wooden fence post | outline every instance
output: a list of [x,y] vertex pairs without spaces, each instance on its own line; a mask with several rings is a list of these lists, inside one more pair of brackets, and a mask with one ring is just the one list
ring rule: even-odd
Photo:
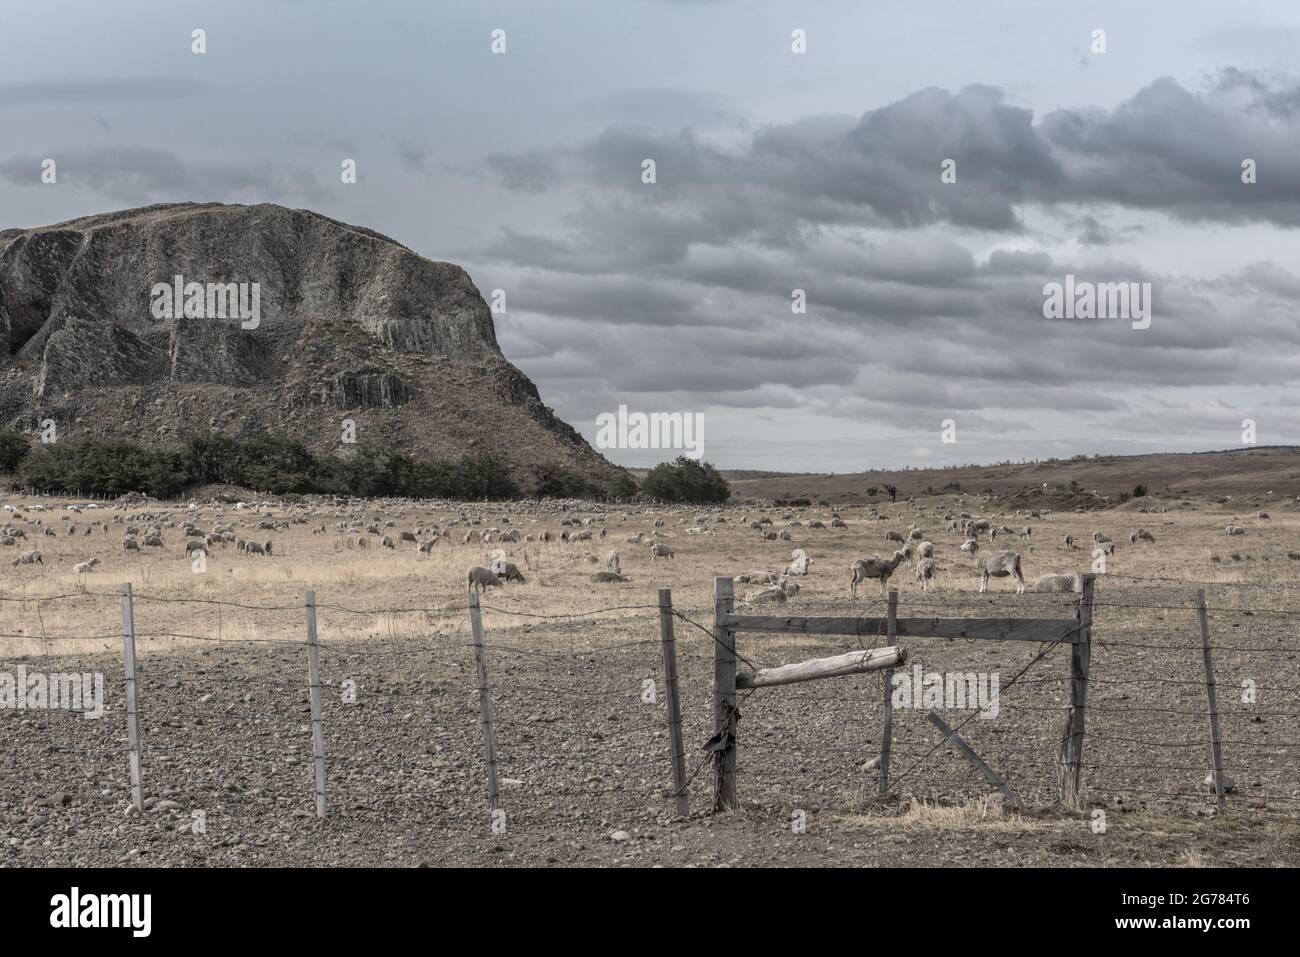
[[305,597],[309,675],[309,691],[314,759],[316,803],[318,818],[326,818],[326,760],[323,733],[320,672],[318,651],[315,591],[307,591]]
[[469,592],[469,608],[481,709],[481,723],[484,736],[490,810],[494,812],[499,808],[498,780],[491,696],[488,680],[484,633],[482,623],[479,597],[476,592]]
[[715,789],[714,811],[734,810],[736,806],[736,751],[735,732],[738,715],[736,708],[736,671],[735,632],[724,623],[734,613],[734,584],[730,577],[716,577],[715,582],[715,654],[714,699],[716,749],[714,753]]
[[689,799],[687,787],[675,644],[671,589],[660,589],[658,593],[663,661],[666,689],[668,697],[668,726],[670,741],[670,755],[677,812],[680,817],[689,817]]
[[1219,719],[1217,710],[1216,685],[1209,631],[1207,607],[1203,589],[1197,589],[1197,597],[1199,620],[1208,703],[1211,742],[1212,774],[1217,803],[1217,814],[1222,815],[1226,814],[1226,803],[1223,779],[1223,768]]
[[136,662],[132,587],[130,583],[121,584],[126,708],[130,778],[133,804],[137,811],[143,812],[142,776],[138,714]]
[[1059,798],[1067,807],[1077,807],[1081,794],[1083,757],[1088,684],[1095,575],[1086,573],[1083,578],[1081,595],[1077,615],[1078,624],[1071,641],[1071,688],[1070,703],[1063,739],[1060,766]]
[[[887,796],[892,736],[893,707],[892,702],[892,686],[893,668],[884,670],[884,694],[881,748],[878,773],[879,779],[879,796],[882,800]],[[897,590],[891,589],[888,594],[887,625],[887,646],[894,647],[897,641]]]

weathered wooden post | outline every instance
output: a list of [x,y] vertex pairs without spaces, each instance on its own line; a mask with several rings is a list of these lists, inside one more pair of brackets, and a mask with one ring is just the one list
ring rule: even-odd
[[1095,575],[1090,573],[1083,576],[1082,589],[1077,614],[1077,626],[1072,636],[1071,647],[1071,669],[1070,704],[1063,738],[1060,767],[1059,798],[1068,807],[1077,807],[1081,794],[1082,783],[1081,779],[1084,743]]
[[1213,783],[1217,802],[1217,814],[1224,815],[1227,809],[1224,787],[1219,718],[1217,711],[1216,685],[1209,631],[1207,607],[1203,589],[1197,589],[1197,597],[1200,631],[1209,713]]
[[306,591],[305,606],[309,676],[309,694],[311,713],[311,724],[314,759],[316,806],[318,818],[326,818],[326,759],[323,732],[323,723],[316,615],[316,600],[314,591]]
[[[882,800],[887,796],[892,736],[893,707],[892,702],[892,686],[893,668],[884,671],[884,695],[881,749],[878,772],[879,782],[879,796]],[[896,645],[897,637],[897,590],[891,589],[888,594],[887,623],[887,644],[890,648]]]
[[137,694],[137,680],[132,587],[129,582],[121,586],[125,680],[125,689],[130,778],[133,804],[137,811],[143,812],[142,776]]
[[689,817],[689,808],[678,681],[671,589],[660,589],[658,593],[661,631],[661,638],[666,692],[668,696],[668,726],[670,741],[670,756],[677,812],[680,817]]
[[491,696],[488,680],[484,633],[482,623],[479,597],[477,593],[469,592],[469,607],[481,710],[481,722],[484,736],[490,810],[495,812],[499,806],[498,781]]
[[715,577],[715,625],[714,629],[715,651],[714,696],[716,750],[714,754],[715,788],[714,811],[733,810],[736,806],[736,749],[735,732],[738,715],[736,709],[736,670],[735,633],[727,623],[734,611],[734,584],[730,577]]

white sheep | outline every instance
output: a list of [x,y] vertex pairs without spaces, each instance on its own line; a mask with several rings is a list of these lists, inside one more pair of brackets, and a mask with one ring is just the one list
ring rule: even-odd
[[980,575],[980,593],[986,592],[989,577],[1014,577],[1017,583],[1016,591],[1018,595],[1025,591],[1025,582],[1022,571],[1020,554],[1013,551],[1001,551],[976,559],[976,568]]
[[933,558],[927,557],[918,562],[915,572],[915,576],[920,583],[923,591],[928,590],[929,584],[933,579],[937,570],[937,564]]
[[1078,572],[1071,574],[1046,574],[1039,577],[1032,586],[1032,591],[1040,593],[1081,593],[1083,588],[1082,577]]

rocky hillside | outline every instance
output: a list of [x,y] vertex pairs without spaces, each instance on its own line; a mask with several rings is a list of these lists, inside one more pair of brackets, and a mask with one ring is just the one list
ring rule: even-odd
[[0,230],[0,423],[25,430],[53,418],[60,440],[91,436],[162,445],[205,430],[243,437],[264,433],[297,438],[317,452],[348,456],[357,446],[341,442],[345,419],[355,420],[358,442],[438,458],[485,450],[506,459],[521,478],[532,465],[558,463],[603,484],[618,472],[543,404],[533,383],[502,357],[489,308],[466,272],[454,264],[427,260],[387,237],[306,211],[270,205],[174,204],[97,215],[41,228]]

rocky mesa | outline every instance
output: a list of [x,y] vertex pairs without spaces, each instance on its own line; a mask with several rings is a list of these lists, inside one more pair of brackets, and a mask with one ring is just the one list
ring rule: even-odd
[[[467,452],[492,452],[524,482],[537,465],[560,465],[602,486],[620,473],[542,403],[534,384],[502,356],[489,307],[465,271],[452,263],[430,261],[384,235],[309,212],[273,205],[163,204],[91,216],[41,228],[0,230],[0,422],[24,431],[54,419],[60,440],[113,438],[160,446],[209,430],[239,437],[267,434],[297,439],[316,452],[348,457],[359,447],[396,449],[431,458],[453,458]],[[357,444],[344,441],[345,420],[355,422]]]

